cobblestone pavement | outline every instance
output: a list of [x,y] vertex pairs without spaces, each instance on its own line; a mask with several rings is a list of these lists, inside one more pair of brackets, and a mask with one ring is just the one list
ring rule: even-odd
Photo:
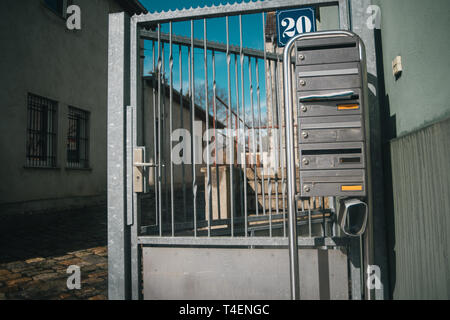
[[[106,242],[107,238],[106,207],[97,207],[82,210],[52,213],[17,215],[0,215],[0,300],[11,299],[87,299],[94,300],[107,299],[107,257]],[[81,290],[69,290],[66,284],[68,276],[67,269],[69,265],[79,265],[81,273]]]

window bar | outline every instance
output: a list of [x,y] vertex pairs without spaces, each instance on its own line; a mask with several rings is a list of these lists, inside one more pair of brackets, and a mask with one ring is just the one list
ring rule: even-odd
[[[158,152],[157,151],[158,142],[157,141],[156,125],[157,121],[156,112],[156,78],[157,74],[156,70],[155,47],[155,41],[152,41],[152,60],[153,72],[152,83],[153,115],[153,145],[154,161],[156,162]],[[156,181],[158,176],[158,167],[155,166],[154,171],[154,182],[155,204],[155,221],[157,225],[158,223],[158,182]]]
[[[180,92],[180,128],[184,128],[183,103],[183,96],[184,98],[183,92],[183,88],[182,57],[182,47],[183,46],[179,45],[179,70]],[[182,177],[183,207],[183,211],[184,221],[187,221],[187,214],[186,193],[185,172],[185,164],[183,160],[181,164],[182,173]],[[183,156],[184,158],[184,153]]]
[[211,179],[211,175],[210,152],[210,143],[209,122],[209,118],[210,114],[209,111],[208,88],[207,53],[207,22],[205,18],[204,20],[204,66],[205,88],[205,98],[206,120],[206,126],[207,138],[206,136],[207,143],[206,145],[207,161],[206,165],[207,169],[207,187],[208,209],[208,237],[212,236],[211,235],[211,230],[212,208],[212,200]]
[[26,156],[26,161],[27,165],[30,165],[30,150],[31,142],[30,133],[32,126],[33,115],[33,111],[31,107],[30,109],[30,95],[28,95],[27,100],[27,113],[28,117],[27,120],[28,121],[27,128],[27,133],[26,131],[27,138],[27,142],[26,149],[27,147]]
[[162,25],[158,24],[158,62],[157,66],[158,70],[158,191],[159,189],[158,196],[158,202],[159,208],[158,213],[159,235],[162,236],[162,197],[161,192],[162,194],[162,185],[161,162],[161,66],[162,62],[161,61],[161,26]]
[[48,165],[48,161],[47,157],[48,151],[48,145],[47,141],[48,137],[48,107],[49,106],[45,105],[43,106],[44,110],[41,119],[42,119],[42,123],[41,130],[40,134],[42,142],[42,149],[40,154],[41,158],[44,163],[43,165],[46,166]]
[[[49,166],[53,166],[53,132],[54,130],[53,125],[54,127],[53,118],[53,111],[52,104],[49,105],[48,120],[48,154]],[[80,131],[83,132],[85,131]]]
[[[191,130],[192,152],[192,180],[193,204],[194,236],[197,237],[197,196],[196,173],[196,165],[195,142],[195,132]],[[190,86],[191,84],[191,127],[194,131],[195,125],[195,92],[194,55],[195,51],[194,46],[194,22],[195,21],[191,20],[191,73]]]
[[39,133],[40,138],[41,142],[40,158],[42,162],[41,166],[46,166],[47,164],[46,153],[47,155],[47,146],[46,142],[47,136],[47,128],[46,130],[47,122],[47,118],[46,120],[47,113],[45,109],[45,106],[43,106],[43,110],[41,114],[41,129]]
[[34,116],[33,117],[33,124],[31,132],[32,138],[32,145],[31,143],[32,151],[32,156],[33,166],[34,166],[38,165],[38,161],[36,151],[37,146],[36,129],[38,128],[39,118],[38,110],[36,110],[35,105],[35,104],[32,98],[30,98],[33,112]]
[[51,133],[50,135],[51,129],[51,110],[50,106],[47,101],[46,106],[46,112],[45,117],[46,121],[46,125],[44,133],[45,139],[45,165],[48,166],[50,165],[50,161],[51,161],[50,157],[51,145]]
[[232,136],[232,115],[231,92],[231,86],[230,65],[231,59],[230,55],[229,32],[229,18],[230,17],[226,16],[226,46],[227,68],[227,82],[228,104],[228,125],[227,136],[229,142],[231,142],[229,147],[230,155],[230,191],[229,189],[230,195],[231,221],[231,236],[234,237],[234,217],[235,213],[234,200],[234,192],[233,188],[234,182],[234,153],[233,155],[234,147],[234,140]]
[[[173,129],[173,55],[172,32],[172,21],[169,24],[169,44],[170,48],[169,57],[170,80],[169,105],[169,135],[172,135]],[[175,228],[174,205],[174,185],[173,170],[172,147],[172,140],[169,136],[170,167],[170,183],[171,193],[170,197],[171,203],[171,234],[173,238],[175,235]]]
[[51,134],[52,141],[51,146],[52,147],[51,154],[51,164],[49,164],[53,167],[56,166],[56,119],[55,120],[56,114],[56,103],[51,102],[51,111],[52,109],[51,116],[51,127],[52,125]]
[[[86,120],[85,124],[86,126],[85,137],[86,135],[85,144],[86,151],[85,154],[85,166],[87,169],[90,165],[89,161],[90,157],[90,129],[89,131],[90,125],[90,113],[86,113]],[[56,143],[56,136],[54,133],[54,143]],[[55,163],[54,163],[56,166],[56,158],[54,159]],[[55,127],[55,131],[56,133],[56,129]]]
[[248,237],[248,206],[247,195],[248,197],[247,190],[247,172],[246,155],[247,145],[246,138],[247,140],[246,127],[246,122],[245,101],[244,78],[244,65],[243,42],[243,32],[242,19],[242,15],[239,15],[240,44],[240,68],[241,66],[240,74],[241,84],[242,104],[243,126],[244,132],[243,137],[244,155],[243,159],[244,175],[244,219],[245,227],[244,225],[245,233],[245,237]]
[[218,219],[221,219],[220,204],[219,179],[219,168],[217,163],[218,159],[217,139],[216,130],[216,112],[217,108],[216,101],[217,97],[216,96],[216,88],[215,55],[215,50],[212,50],[212,62],[213,84],[213,120],[214,134],[213,132],[214,138],[214,149],[215,157],[216,179],[216,189]]

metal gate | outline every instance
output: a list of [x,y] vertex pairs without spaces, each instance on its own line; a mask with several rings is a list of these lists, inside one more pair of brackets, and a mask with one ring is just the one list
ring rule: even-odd
[[[129,17],[122,13],[110,15],[108,99],[108,223],[109,299],[288,299],[292,297],[306,299],[359,299],[363,298],[361,239],[345,237],[337,226],[336,198],[330,197],[299,198],[295,201],[294,228],[298,235],[299,274],[289,266],[288,235],[287,167],[289,159],[286,155],[284,77],[282,50],[276,48],[273,22],[275,10],[310,6],[320,15],[329,12],[335,13],[335,29],[350,30],[348,0],[330,1],[299,0],[285,1],[274,0],[154,13]],[[245,43],[258,38],[257,44]],[[295,289],[297,277],[301,285]],[[326,22],[322,21],[323,28],[329,28]]]

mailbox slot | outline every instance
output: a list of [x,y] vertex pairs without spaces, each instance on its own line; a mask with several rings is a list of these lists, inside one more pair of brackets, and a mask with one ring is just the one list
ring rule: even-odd
[[316,91],[311,91],[299,92],[298,105],[299,109],[298,113],[299,117],[309,117],[343,115],[347,116],[352,115],[362,114],[362,109],[363,107],[360,100],[361,94],[361,89],[351,89],[353,94],[342,98],[332,99],[326,98],[304,99],[304,97],[312,97],[316,94],[316,97],[324,97],[328,94],[333,94],[336,90]]
[[365,167],[364,148],[364,143],[351,143],[329,144],[324,144],[304,144],[300,145],[300,166],[301,170],[333,169],[361,169]]
[[316,65],[298,66],[296,69],[298,87],[297,88],[301,90],[316,90],[335,89],[358,88],[361,84],[360,67],[359,63],[353,62],[349,63],[329,64]]
[[305,65],[329,63],[344,62],[355,62],[359,61],[359,47],[357,38],[347,37],[337,37],[333,39],[315,39],[305,40],[297,44],[297,65]]
[[300,118],[299,133],[300,143],[304,144],[315,143],[346,142],[364,141],[364,134],[362,126],[362,115],[353,115],[351,116],[321,117],[314,117]]
[[300,171],[300,175],[301,193],[302,197],[327,196],[359,196],[363,197],[366,196],[365,181],[365,172],[363,168],[359,170],[322,170]]

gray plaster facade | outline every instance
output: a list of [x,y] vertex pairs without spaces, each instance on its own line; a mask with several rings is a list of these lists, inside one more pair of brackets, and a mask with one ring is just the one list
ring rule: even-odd
[[[108,13],[126,11],[132,14],[138,11],[139,3],[135,1],[98,0],[75,0],[68,3],[78,5],[81,10],[81,30],[69,30],[66,26],[66,20],[51,10],[44,1],[28,0],[17,1],[5,0],[0,3],[0,36],[3,56],[0,60],[0,116],[0,176],[3,182],[0,187],[0,213],[52,210],[101,204],[106,201],[107,79]],[[29,93],[56,101],[56,166],[49,168],[27,167],[27,98]],[[89,167],[81,169],[70,169],[67,165],[67,138],[69,105],[89,112]]]

